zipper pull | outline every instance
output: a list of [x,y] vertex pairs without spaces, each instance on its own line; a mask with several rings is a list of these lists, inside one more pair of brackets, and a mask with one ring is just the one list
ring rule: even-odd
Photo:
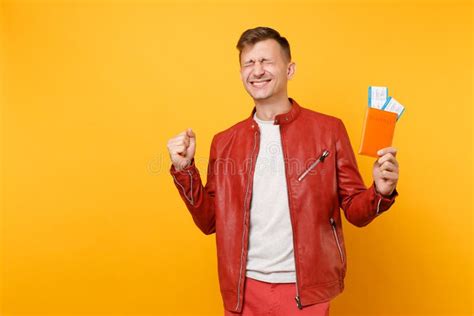
[[298,309],[300,309],[301,311],[302,307],[299,296],[296,296],[295,298],[297,305]]
[[325,158],[329,155],[329,151],[328,150],[324,150],[324,151],[320,158],[318,159],[322,162],[323,162]]
[[322,162],[324,162],[324,159],[329,155],[329,151],[328,150],[324,150],[320,157],[314,162],[299,176],[297,180],[300,181],[319,163]]
[[335,226],[335,221],[331,216],[330,220],[330,224],[335,227],[336,225]]

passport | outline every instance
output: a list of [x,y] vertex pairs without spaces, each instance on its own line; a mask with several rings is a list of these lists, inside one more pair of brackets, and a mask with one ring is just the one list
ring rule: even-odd
[[359,154],[378,158],[377,151],[383,148],[391,146],[394,134],[395,127],[398,116],[397,113],[383,110],[371,107],[367,107],[366,115],[364,120],[363,127],[361,145],[360,144]]

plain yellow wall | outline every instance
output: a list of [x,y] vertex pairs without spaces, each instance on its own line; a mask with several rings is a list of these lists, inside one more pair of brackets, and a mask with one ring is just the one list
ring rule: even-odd
[[[3,242],[4,228],[3,224],[4,208],[4,188],[3,186],[5,181],[3,172],[4,168],[3,160],[4,154],[4,127],[3,123],[4,119],[3,115],[3,111],[5,104],[4,90],[5,76],[5,62],[4,37],[3,23],[2,23],[0,21],[0,34],[3,34],[0,37],[0,107],[1,105],[0,114],[0,204],[0,265],[0,313],[3,309],[3,275],[4,258],[3,254],[4,250]],[[0,4],[0,18],[2,22],[3,22],[3,6]]]
[[[1,33],[5,51],[0,56],[5,75],[1,114],[2,173],[1,244],[1,315],[223,315],[223,309],[218,286],[214,235],[205,236],[197,229],[179,197],[168,171],[170,163],[166,147],[167,139],[191,126],[197,134],[197,162],[204,178],[211,136],[249,115],[253,104],[239,80],[236,40],[245,29],[261,25],[273,26],[289,39],[297,70],[289,88],[290,96],[308,108],[342,118],[346,125],[355,151],[359,147],[369,85],[388,85],[390,94],[406,106],[406,112],[397,124],[394,145],[399,148],[400,178],[398,188],[400,195],[391,210],[361,230],[343,220],[348,256],[346,290],[331,303],[331,315],[472,315],[472,103],[472,2],[444,1],[357,2],[353,1],[235,1],[231,3],[176,1],[136,2],[92,1],[4,1],[0,9]],[[367,184],[371,181],[372,158],[357,156],[360,169]]]

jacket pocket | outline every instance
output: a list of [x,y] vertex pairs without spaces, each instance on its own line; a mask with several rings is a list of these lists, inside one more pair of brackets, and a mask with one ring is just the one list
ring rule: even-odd
[[325,158],[329,155],[329,151],[325,149],[318,159],[314,162],[298,177],[298,181],[302,181],[312,169],[314,169],[319,163],[324,161]]
[[340,244],[336,228],[336,224],[335,220],[331,217],[330,219],[330,223],[333,233],[336,244],[340,255],[341,261],[343,264],[345,259],[341,244]]

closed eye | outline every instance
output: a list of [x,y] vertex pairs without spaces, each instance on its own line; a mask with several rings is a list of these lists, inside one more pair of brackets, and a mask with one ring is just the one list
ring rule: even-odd
[[246,66],[253,64],[255,62],[252,58],[251,60],[245,61],[243,65]]
[[[272,62],[272,61],[266,58],[262,58],[258,61],[260,61],[260,63],[271,64]],[[248,60],[250,61],[246,61],[243,65],[245,67],[255,64],[255,61],[253,60]]]

